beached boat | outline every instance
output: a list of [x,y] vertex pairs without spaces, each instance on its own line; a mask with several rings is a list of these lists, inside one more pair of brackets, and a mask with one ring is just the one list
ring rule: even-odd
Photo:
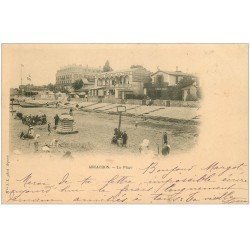
[[44,103],[32,102],[20,102],[20,106],[24,108],[31,108],[42,107],[46,105]]

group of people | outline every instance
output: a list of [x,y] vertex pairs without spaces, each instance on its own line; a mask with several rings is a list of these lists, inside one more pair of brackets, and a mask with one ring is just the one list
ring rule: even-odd
[[[34,139],[34,151],[36,152],[40,151],[38,149],[39,147],[40,135],[38,134],[35,135],[35,133],[34,128],[30,125],[27,132],[22,131],[20,135],[20,139],[24,139],[22,140],[29,139]],[[44,144],[42,148],[42,151],[46,152],[50,152],[50,149],[53,148],[58,148],[59,144],[59,143],[58,139],[54,139],[48,144]]]
[[[139,152],[142,154],[150,155],[154,155],[154,153],[151,149],[150,151],[150,141],[148,139],[144,139],[140,145],[139,146]],[[170,152],[170,145],[168,143],[168,137],[167,132],[164,132],[163,136],[162,149],[161,153],[163,156],[167,156]],[[158,153],[160,153],[159,150],[159,145],[158,148]]]
[[30,115],[24,115],[20,112],[19,111],[16,115],[16,117],[21,120],[22,120],[22,123],[29,126],[39,125],[43,125],[47,123],[47,118],[45,114],[33,115],[33,117],[30,113]]
[[117,144],[119,146],[127,146],[128,135],[127,134],[125,130],[123,131],[119,130],[116,128],[114,129],[114,133],[111,143],[113,144]]
[[[34,139],[35,152],[38,152],[40,135],[36,134],[35,136],[33,125],[42,125],[47,123],[47,118],[45,114],[40,114],[35,116],[27,115],[25,116],[21,113],[17,113],[16,116],[21,119],[23,123],[29,126],[27,131],[21,132],[20,137],[22,139]],[[128,135],[125,130],[121,131],[121,130],[115,127],[111,143],[117,145],[121,147],[127,147]],[[164,132],[162,138],[162,147],[161,154],[166,157],[170,152],[170,146],[168,142],[168,137],[167,132]],[[149,146],[150,142],[145,138],[142,143],[139,145],[139,149],[140,153],[143,153],[147,154],[153,151],[150,151]],[[57,139],[55,139],[49,144],[47,144],[42,147],[42,151],[49,152],[51,147],[57,148],[59,144]],[[54,117],[54,129],[56,130],[58,126],[60,118],[57,113]],[[51,124],[49,121],[47,126],[48,134],[49,136],[52,132]],[[69,114],[73,117],[73,109],[70,109]],[[136,121],[135,127],[137,128],[138,122]],[[159,150],[159,145],[158,148],[158,153],[160,153]]]
[[[53,139],[48,143],[41,143],[41,141],[40,134],[36,134],[33,125],[40,125],[47,124],[47,130],[49,136],[51,133],[53,128],[56,129],[57,129],[59,122],[60,118],[58,114],[57,113],[54,117],[54,125],[56,126],[52,127],[53,125],[49,122],[47,123],[47,118],[45,114],[43,115],[40,114],[35,116],[29,115],[24,116],[23,113],[19,112],[17,113],[16,114],[16,119],[20,119],[26,125],[28,125],[28,129],[21,132],[19,136],[22,140],[32,139],[34,143],[34,152],[36,153],[40,151],[45,153],[49,153],[52,151],[57,151],[59,147],[63,147],[60,144],[58,139]],[[63,155],[63,159],[73,159],[72,155],[70,151],[68,151]],[[70,109],[69,113],[72,117],[73,115],[73,109]],[[15,150],[17,154],[20,154],[19,150]]]
[[[127,135],[126,131],[121,131],[116,128],[114,130],[114,134],[111,143],[120,146],[127,146],[128,135]],[[167,156],[170,152],[170,146],[168,143],[168,137],[167,132],[164,132],[162,139],[163,139],[162,144],[162,148],[161,153],[163,156]],[[147,154],[150,152],[152,153],[149,148],[150,142],[148,139],[144,139],[142,143],[139,146],[139,152],[142,153]]]
[[[57,113],[54,117],[54,129],[56,130],[60,119]],[[51,133],[51,124],[49,121],[47,128],[48,132],[48,135],[52,134]]]

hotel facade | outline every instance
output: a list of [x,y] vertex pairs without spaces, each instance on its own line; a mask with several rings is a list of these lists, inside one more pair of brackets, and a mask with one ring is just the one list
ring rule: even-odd
[[57,71],[56,76],[56,85],[65,87],[68,86],[72,85],[76,80],[83,79],[87,79],[89,82],[93,82],[93,86],[94,84],[95,75],[103,71],[99,68],[94,68],[86,66],[79,65],[73,64],[74,65],[69,65],[61,68]]
[[130,68],[130,69],[114,71],[100,73],[95,76],[95,83],[94,87],[90,90],[89,95],[92,97],[97,97],[101,98],[114,97],[120,99],[125,99],[127,95],[132,95],[136,96],[144,94],[144,83],[151,81],[150,73],[151,72],[143,68]]

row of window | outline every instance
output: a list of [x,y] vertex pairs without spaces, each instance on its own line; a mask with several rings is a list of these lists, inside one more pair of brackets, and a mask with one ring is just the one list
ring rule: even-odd
[[89,69],[73,68],[68,68],[66,69],[60,70],[61,73],[66,73],[71,71],[76,72],[76,71],[86,73],[99,73],[103,72],[99,69]]
[[83,76],[80,74],[75,74],[73,75],[68,75],[60,76],[56,77],[57,80],[64,79],[69,79],[73,78],[77,79],[75,78],[80,78]]
[[56,82],[58,83],[56,84],[69,84],[73,82],[70,80],[61,80]]
[[111,85],[109,82],[97,82],[97,86],[115,86],[116,84],[125,85],[129,85],[130,84],[129,81],[126,83],[119,82],[115,82],[113,81]]

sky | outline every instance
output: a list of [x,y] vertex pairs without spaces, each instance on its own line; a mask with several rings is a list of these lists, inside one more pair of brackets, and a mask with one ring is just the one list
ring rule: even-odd
[[[41,85],[51,83],[55,84],[55,78],[56,72],[60,67],[72,64],[80,64],[91,67],[102,67],[108,59],[111,67],[115,70],[129,69],[132,64],[140,64],[152,72],[157,71],[157,67],[162,70],[175,71],[177,66],[180,71],[199,75],[199,74],[206,64],[206,60],[203,60],[204,57],[209,59],[209,55],[214,53],[214,47],[210,45],[184,44],[3,44],[2,49],[3,70],[8,76],[8,84],[11,87],[17,87],[20,85],[21,71],[21,64],[24,65],[22,72],[23,84],[31,83],[35,85]],[[31,82],[27,81],[27,75],[31,75]]]

